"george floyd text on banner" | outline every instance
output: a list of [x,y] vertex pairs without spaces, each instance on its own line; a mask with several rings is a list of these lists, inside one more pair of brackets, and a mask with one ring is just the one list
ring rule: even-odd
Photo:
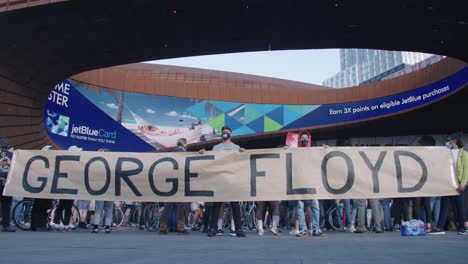
[[453,159],[448,149],[443,147],[333,147],[325,148],[308,148],[248,150],[244,152],[232,151],[215,151],[202,154],[194,152],[144,153],[110,152],[16,150],[3,195],[37,198],[131,201],[175,201],[179,202],[200,201],[257,201],[284,200],[415,197],[455,195],[458,182],[455,175]]

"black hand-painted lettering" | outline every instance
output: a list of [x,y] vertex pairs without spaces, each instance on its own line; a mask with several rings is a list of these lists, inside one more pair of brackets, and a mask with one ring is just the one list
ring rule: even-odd
[[[405,151],[395,151],[394,156],[396,171],[398,190],[398,192],[402,193],[406,193],[415,192],[421,189],[424,185],[427,180],[428,174],[427,166],[426,165],[422,159],[414,153],[413,152]],[[401,163],[400,158],[400,156],[404,156],[409,157],[413,159],[421,166],[422,170],[422,174],[420,179],[418,183],[415,185],[411,187],[403,187],[403,176]]]
[[257,159],[267,159],[276,158],[276,159],[280,158],[280,154],[252,154],[250,157],[250,161],[251,181],[251,196],[254,197],[256,196],[256,177],[265,177],[265,171],[257,171],[257,165],[256,163]]
[[[322,181],[325,188],[329,193],[334,194],[343,194],[350,190],[354,183],[355,174],[354,170],[354,166],[352,161],[350,157],[343,152],[339,151],[332,151],[326,155],[323,159],[321,166],[322,176]],[[347,167],[347,179],[345,184],[342,188],[336,189],[330,186],[328,179],[327,168],[327,164],[330,159],[335,157],[340,157],[344,159],[346,163]]]
[[379,193],[380,191],[379,186],[379,180],[378,173],[382,165],[387,152],[385,151],[380,152],[378,159],[375,166],[371,163],[364,151],[359,151],[359,153],[372,173],[373,187],[373,192],[375,193]]
[[[84,175],[85,188],[89,194],[97,196],[106,193],[110,185],[111,179],[111,174],[110,167],[107,161],[102,157],[94,157],[87,162],[85,166]],[[89,169],[92,163],[97,162],[95,161],[99,161],[103,163],[105,169],[106,175],[106,180],[104,185],[101,189],[97,190],[93,190],[90,185],[89,180]]]
[[[123,157],[119,157],[116,164],[115,175],[115,195],[120,197],[121,193],[121,179],[125,182],[133,193],[137,196],[142,196],[142,195],[133,183],[129,178],[129,176],[140,174],[143,169],[143,164],[139,159],[133,158]],[[130,162],[135,164],[138,166],[136,169],[123,171],[122,166],[124,162]]]
[[194,190],[196,191],[191,190],[190,185],[190,178],[194,178],[198,177],[198,173],[194,173],[190,172],[190,165],[191,161],[202,160],[214,160],[216,156],[212,155],[209,155],[205,156],[200,156],[186,157],[185,168],[185,177],[184,181],[185,191],[184,189],[185,196],[194,196],[213,197],[214,195],[214,191],[206,190]]
[[299,194],[316,194],[316,189],[314,188],[293,188],[293,184],[292,165],[292,153],[286,153],[286,164],[287,184],[287,193],[288,195]]
[[45,168],[49,168],[49,161],[46,157],[42,156],[36,156],[32,157],[27,161],[23,175],[22,182],[23,189],[28,192],[33,193],[39,193],[43,191],[47,183],[47,177],[37,177],[37,181],[42,183],[39,187],[34,187],[29,184],[28,180],[28,176],[31,164],[35,161],[39,160],[44,162],[44,166]]
[[76,195],[78,191],[77,189],[59,188],[58,187],[58,182],[60,178],[67,178],[69,174],[60,172],[60,165],[62,161],[80,161],[80,156],[64,155],[62,156],[56,156],[54,174],[52,183],[51,192],[53,194],[74,194]]
[[162,192],[158,190],[154,182],[154,171],[157,165],[164,162],[171,162],[174,170],[178,170],[179,168],[178,164],[176,160],[172,158],[167,157],[158,160],[151,165],[149,172],[149,180],[150,186],[153,192],[154,193],[159,196],[167,197],[172,196],[178,191],[178,179],[176,178],[166,178],[165,182],[170,183],[172,183],[172,187],[170,191],[166,192]]

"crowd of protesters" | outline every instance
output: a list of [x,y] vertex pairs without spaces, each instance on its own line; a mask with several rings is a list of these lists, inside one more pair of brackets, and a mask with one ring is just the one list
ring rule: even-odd
[[[325,236],[324,231],[329,231],[363,233],[367,231],[373,231],[377,233],[400,231],[402,222],[417,219],[425,223],[427,232],[431,234],[444,234],[446,230],[454,230],[460,235],[465,235],[468,230],[468,191],[465,187],[468,180],[468,156],[459,136],[448,136],[446,142],[446,147],[450,149],[455,162],[456,173],[459,182],[458,195],[453,196],[382,199],[313,200],[287,201],[269,201],[257,202],[256,228],[258,236],[263,236],[267,227],[273,235],[279,235],[287,227],[291,228],[288,235],[299,236]],[[164,203],[160,218],[159,234],[165,235],[172,231],[184,235],[200,230],[211,237],[224,235],[224,221],[230,221],[231,236],[245,237],[239,202],[228,202],[194,203]],[[48,225],[48,213],[51,208],[52,199],[34,199],[31,220],[31,231],[70,230],[71,209],[75,202],[80,212],[79,228],[90,229],[92,233],[104,232],[109,233],[113,230],[113,215],[115,203],[111,201],[86,201],[60,200],[51,223]],[[14,232],[16,228],[10,223],[11,217],[12,197],[2,195],[12,156],[10,145],[7,138],[1,138],[0,143],[1,158],[0,171],[0,195],[2,223],[2,232]],[[231,141],[232,130],[226,126],[221,129],[223,141],[213,147],[213,151],[231,150],[246,151]],[[311,147],[311,137],[308,132],[301,132],[298,147]],[[435,139],[430,136],[422,136],[416,145],[423,146],[435,146]],[[184,152],[187,148],[187,140],[182,138],[177,141],[175,152]],[[331,218],[333,222],[321,221],[330,208],[334,208]],[[350,140],[341,139],[336,141],[336,146],[351,146]],[[230,205],[232,218],[227,220],[223,216],[227,205]],[[293,208],[292,219],[288,219],[288,208]],[[42,150],[52,150],[53,146],[45,146]],[[124,216],[128,219],[130,210],[126,210]],[[94,211],[90,218],[91,203]],[[70,150],[82,150],[74,146]],[[206,150],[203,149],[198,152],[203,155]],[[292,227],[286,223],[292,220]],[[101,149],[98,151],[111,151],[108,149]],[[191,219],[186,218],[191,211]],[[127,219],[123,224],[129,224]]]

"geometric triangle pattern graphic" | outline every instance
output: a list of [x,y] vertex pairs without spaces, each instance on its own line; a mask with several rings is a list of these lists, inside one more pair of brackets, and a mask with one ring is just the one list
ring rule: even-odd
[[284,114],[283,112],[284,120],[283,125],[285,126],[295,121],[303,116],[304,115],[299,114],[298,112],[294,111],[287,107],[284,107],[283,109]]
[[303,106],[304,105],[287,105],[286,107],[293,111],[294,111],[302,115],[304,113]]
[[264,132],[275,131],[280,130],[283,126],[270,118],[268,116],[264,116]]
[[206,124],[218,131],[220,132],[221,128],[225,125],[225,113],[221,114],[212,119],[207,121]]
[[245,125],[249,128],[252,129],[255,133],[259,133],[264,132],[264,116],[262,116],[257,119]]
[[244,126],[238,128],[234,130],[233,129],[233,134],[234,136],[241,135],[253,134],[256,133],[255,131],[244,125]]
[[284,125],[284,108],[285,107],[281,106],[276,109],[266,114],[266,116],[267,116],[276,122],[281,125]]
[[224,125],[229,127],[231,130],[232,131],[243,126],[243,124],[237,120],[228,115],[224,114],[225,118]]
[[230,111],[243,104],[241,103],[232,102],[216,101],[210,101],[210,103],[220,110],[225,113]]
[[256,108],[251,107],[251,104],[249,104],[245,106],[244,111],[244,124],[247,124],[257,119],[263,115],[263,114],[255,109]]
[[270,112],[283,105],[264,104],[250,104],[251,107],[255,109],[259,112],[263,114],[265,114]]
[[244,104],[242,104],[242,105],[229,112],[227,112],[225,113],[235,119],[244,124],[245,116],[245,109],[246,105]]
[[225,112],[219,109],[213,104],[209,101],[204,101],[205,103],[205,111],[206,119],[212,119],[217,116],[224,113]]
[[200,103],[193,105],[185,109],[185,111],[189,113],[191,115],[203,121],[206,119],[205,112],[205,101],[201,101]]
[[305,115],[313,111],[321,106],[322,105],[304,105],[303,108],[304,108],[304,112],[303,115]]

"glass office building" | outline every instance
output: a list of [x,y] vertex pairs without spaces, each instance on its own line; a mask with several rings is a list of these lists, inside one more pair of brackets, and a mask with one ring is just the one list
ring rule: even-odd
[[327,79],[322,83],[324,86],[336,88],[342,88],[354,86],[367,82],[377,76],[382,78],[386,76],[386,73],[391,74],[409,65],[415,64],[433,55],[432,54],[398,51],[377,50],[365,49],[340,49],[340,63],[341,71],[333,76]]

